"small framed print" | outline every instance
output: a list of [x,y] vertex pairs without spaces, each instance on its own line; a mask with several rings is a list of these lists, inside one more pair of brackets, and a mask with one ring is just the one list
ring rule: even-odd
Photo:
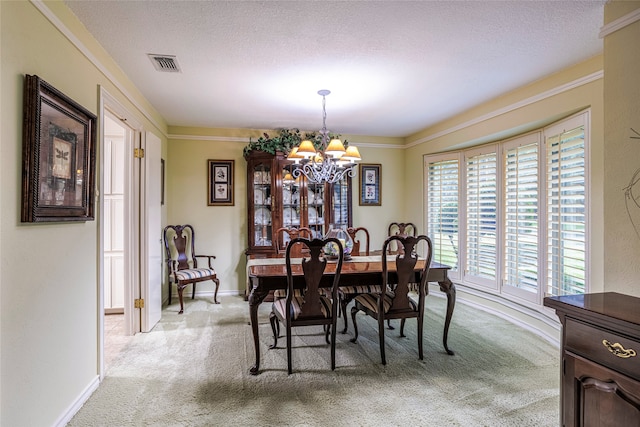
[[359,167],[360,182],[359,191],[359,205],[364,206],[381,206],[381,164],[360,164]]
[[212,160],[207,160],[208,170],[208,206],[234,206],[234,160]]

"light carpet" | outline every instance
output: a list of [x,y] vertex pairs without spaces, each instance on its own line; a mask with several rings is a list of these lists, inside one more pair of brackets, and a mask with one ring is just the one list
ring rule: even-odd
[[287,375],[286,338],[280,337],[277,350],[267,349],[273,338],[268,319],[271,303],[260,306],[261,374],[253,377],[248,372],[255,359],[248,305],[241,297],[223,296],[219,306],[207,299],[185,300],[185,314],[177,315],[178,304],[164,308],[161,321],[150,333],[137,334],[113,362],[103,382],[70,422],[69,426],[473,426],[557,426],[559,422],[559,350],[535,335],[500,318],[459,303],[456,307],[449,335],[449,346],[457,354],[448,356],[441,345],[446,300],[430,294],[427,298],[425,321],[424,360],[418,360],[415,319],[407,321],[404,338],[399,337],[399,328],[386,331],[387,366],[381,366],[376,321],[359,313],[358,322],[360,335],[357,343],[351,343],[352,325],[348,334],[337,334],[335,371],[330,370],[330,347],[325,342],[322,327],[294,328],[293,375]]

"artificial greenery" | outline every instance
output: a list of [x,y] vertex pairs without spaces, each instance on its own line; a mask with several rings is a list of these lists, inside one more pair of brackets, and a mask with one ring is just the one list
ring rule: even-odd
[[[265,133],[254,141],[250,139],[249,144],[244,147],[243,154],[246,159],[250,152],[256,150],[275,155],[279,151],[288,154],[292,148],[300,144],[301,140],[309,139],[317,150],[321,148],[322,142],[322,135],[318,132],[306,132],[303,137],[299,129],[293,129],[281,129],[278,136],[272,137]],[[330,135],[330,138],[338,138],[340,135]],[[343,141],[346,148],[348,141]]]

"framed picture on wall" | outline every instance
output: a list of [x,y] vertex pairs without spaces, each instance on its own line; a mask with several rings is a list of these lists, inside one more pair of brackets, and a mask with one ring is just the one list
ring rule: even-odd
[[48,222],[85,221],[94,219],[96,142],[96,116],[40,78],[35,75],[25,75],[24,96],[22,192],[21,222]]
[[213,160],[209,159],[207,162],[208,166],[208,206],[234,206],[234,160]]
[[359,164],[359,174],[360,178],[359,195],[359,205],[364,206],[381,206],[381,164]]

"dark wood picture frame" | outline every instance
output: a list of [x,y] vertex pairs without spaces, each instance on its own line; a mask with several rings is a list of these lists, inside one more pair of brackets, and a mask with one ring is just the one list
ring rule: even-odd
[[364,206],[381,206],[381,164],[359,164],[359,175],[360,179],[359,192],[359,205]]
[[161,205],[165,205],[165,160],[161,158]]
[[94,220],[96,141],[96,116],[36,75],[25,75],[24,96],[22,195],[21,222],[53,222]]
[[234,206],[234,160],[215,160],[207,159],[208,179],[207,193],[208,195],[208,206]]

